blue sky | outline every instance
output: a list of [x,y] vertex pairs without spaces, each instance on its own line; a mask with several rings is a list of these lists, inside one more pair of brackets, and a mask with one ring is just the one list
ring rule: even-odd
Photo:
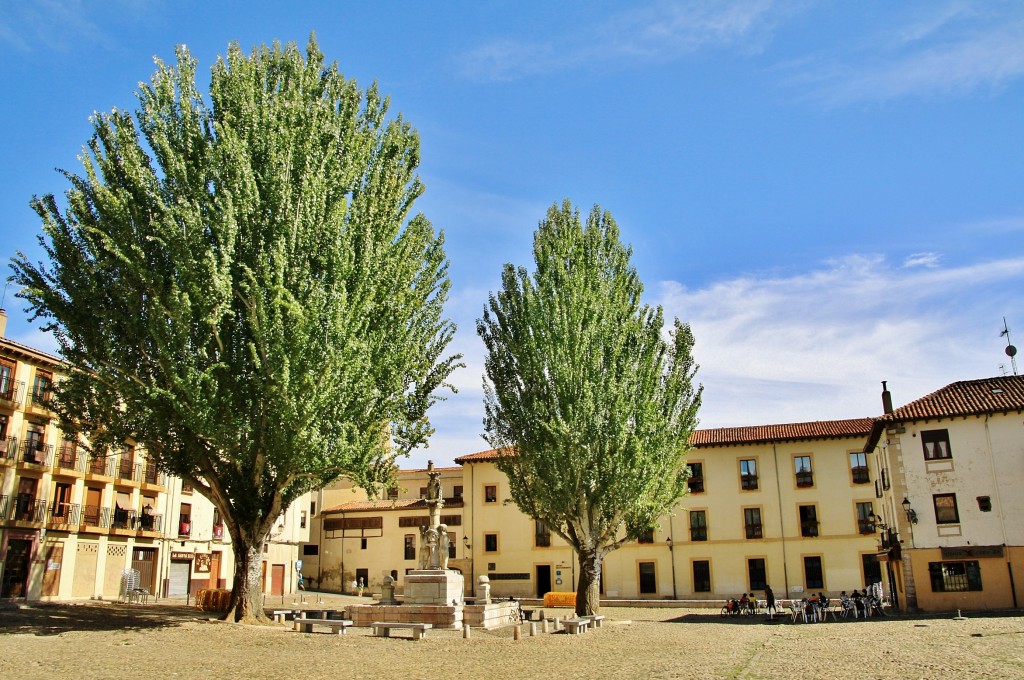
[[[717,2],[248,2],[3,0],[0,4],[3,102],[0,106],[0,255],[37,254],[38,221],[27,205],[32,194],[63,193],[67,184],[54,168],[76,170],[92,112],[134,106],[136,85],[152,75],[154,55],[171,61],[175,44],[186,43],[200,61],[201,86],[208,84],[208,68],[231,40],[247,48],[276,39],[304,43],[314,30],[324,53],[364,86],[376,79],[393,104],[421,133],[425,195],[416,206],[446,233],[453,285],[449,314],[460,325],[453,349],[465,353],[468,366],[452,378],[461,391],[433,410],[436,437],[408,463],[439,462],[482,449],[482,348],[473,327],[505,261],[529,265],[532,233],[548,205],[568,197],[585,211],[596,202],[614,214],[644,282],[646,299],[693,325],[704,392],[702,428],[878,415],[880,380],[887,380],[899,405],[953,381],[991,376],[1010,369],[999,333],[1005,315],[1018,345],[1024,343],[1024,9],[1020,2],[870,2],[741,0]],[[49,350],[54,343],[29,325],[21,303],[7,295],[8,337]]]

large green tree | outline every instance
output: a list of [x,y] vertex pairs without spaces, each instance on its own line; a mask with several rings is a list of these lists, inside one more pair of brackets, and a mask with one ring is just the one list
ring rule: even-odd
[[407,123],[387,116],[388,103],[373,86],[364,92],[325,61],[312,36],[305,55],[293,44],[262,46],[246,54],[234,43],[213,68],[208,97],[196,89],[196,60],[181,46],[174,66],[159,62],[150,84],[140,85],[138,110],[95,115],[93,135],[82,155],[83,175],[64,173],[70,183],[64,210],[51,194],[32,201],[45,233],[40,238],[50,263],[33,264],[20,252],[12,267],[32,310],[53,332],[71,372],[57,385],[52,403],[65,429],[85,435],[95,456],[131,442],[140,444],[165,471],[180,477],[213,502],[226,520],[236,560],[230,619],[261,620],[261,562],[264,542],[276,518],[300,495],[344,475],[371,489],[390,472],[394,456],[424,442],[431,431],[426,412],[460,358],[442,356],[454,329],[441,310],[449,287],[443,238],[422,215],[411,216],[411,206],[423,189],[414,172],[419,162],[419,139]]
[[641,304],[642,284],[630,262],[631,249],[620,243],[618,227],[610,215],[595,207],[584,224],[569,201],[551,207],[535,234],[533,251],[536,268],[531,277],[525,268],[504,265],[501,291],[491,297],[477,328],[486,346],[485,415],[486,438],[492,446],[511,450],[497,464],[509,479],[512,499],[525,514],[544,522],[575,549],[580,567],[576,612],[581,615],[598,612],[601,562],[609,552],[651,528],[685,492],[688,470],[683,461],[696,420],[701,388],[694,388],[693,338],[689,327],[677,320],[666,334],[661,309]]

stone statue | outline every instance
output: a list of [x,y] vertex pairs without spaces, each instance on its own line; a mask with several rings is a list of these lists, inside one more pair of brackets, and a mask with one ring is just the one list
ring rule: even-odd
[[436,529],[424,527],[421,530],[421,538],[419,560],[419,568],[422,570],[432,569],[436,568],[437,560],[437,553],[438,533]]
[[448,565],[450,539],[447,524],[441,524],[437,527],[438,547],[437,545],[438,568],[442,570],[446,570]]

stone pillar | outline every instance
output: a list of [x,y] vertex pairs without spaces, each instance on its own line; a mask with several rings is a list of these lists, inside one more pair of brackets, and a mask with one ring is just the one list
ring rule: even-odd
[[394,595],[395,590],[394,579],[389,575],[384,578],[380,602],[381,605],[395,605],[399,604]]
[[479,579],[479,583],[477,587],[477,595],[476,604],[490,604],[491,602],[489,578],[485,575],[480,575]]

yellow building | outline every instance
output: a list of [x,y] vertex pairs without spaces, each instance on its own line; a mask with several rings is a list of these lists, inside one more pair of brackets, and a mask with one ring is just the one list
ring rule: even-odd
[[891,486],[884,491],[882,523],[888,527],[889,563],[910,607],[931,611],[962,609],[1017,608],[1024,599],[1024,499],[1021,489],[1024,477],[1024,376],[1009,376],[954,383],[894,410],[888,392],[882,392],[885,415],[876,421],[866,446],[893,473]]
[[[129,444],[105,458],[92,458],[74,441],[65,439],[57,426],[56,416],[43,406],[55,381],[60,381],[62,367],[59,358],[3,337],[7,318],[0,309],[0,598],[23,598],[31,600],[112,599],[119,597],[124,570],[138,571],[138,587],[160,596],[185,595],[206,587],[230,587],[234,560],[229,537],[211,503],[176,479],[161,474],[141,449]],[[299,544],[309,541],[307,495],[285,512],[270,537],[264,565],[265,593],[294,593]]]

